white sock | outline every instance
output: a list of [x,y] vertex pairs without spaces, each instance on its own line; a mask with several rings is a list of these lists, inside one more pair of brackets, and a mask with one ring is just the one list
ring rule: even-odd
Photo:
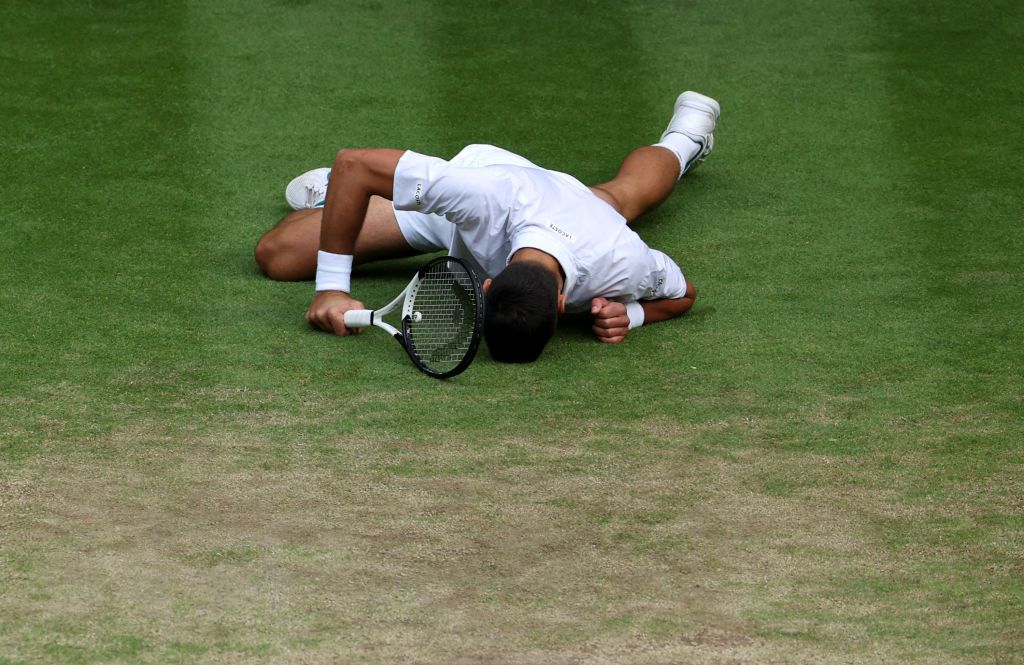
[[680,172],[677,179],[682,177],[684,168],[698,153],[702,147],[685,135],[677,132],[671,132],[663,136],[660,142],[652,145],[658,147],[663,147],[673,152],[679,161],[680,165]]

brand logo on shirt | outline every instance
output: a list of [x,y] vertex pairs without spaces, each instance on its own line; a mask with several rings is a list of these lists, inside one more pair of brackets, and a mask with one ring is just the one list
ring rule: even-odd
[[422,198],[423,182],[417,182],[415,191],[414,195],[414,199],[417,207],[420,207],[422,204]]
[[552,223],[549,223],[548,226],[550,229],[565,239],[570,242],[574,242],[574,238],[571,234],[560,228]]

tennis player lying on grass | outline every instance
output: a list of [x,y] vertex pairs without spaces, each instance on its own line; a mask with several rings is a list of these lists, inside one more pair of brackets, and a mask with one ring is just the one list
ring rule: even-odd
[[612,181],[589,188],[569,175],[540,168],[522,157],[491,145],[470,145],[449,161],[408,151],[389,149],[340,150],[331,168],[316,169],[294,179],[285,190],[288,202],[295,210],[261,238],[254,253],[264,274],[278,280],[316,279],[316,292],[305,318],[316,328],[343,336],[354,331],[344,326],[343,313],[364,306],[350,295],[352,264],[442,250],[468,261],[485,280],[486,314],[484,333],[492,357],[503,362],[532,362],[555,332],[558,316],[566,311],[589,311],[594,316],[593,331],[601,342],[620,343],[632,328],[681,316],[691,308],[697,293],[671,258],[649,247],[627,225],[668,198],[680,176],[696,167],[713,150],[713,133],[720,111],[717,101],[695,92],[684,92],[676,101],[674,115],[659,143],[632,151]]

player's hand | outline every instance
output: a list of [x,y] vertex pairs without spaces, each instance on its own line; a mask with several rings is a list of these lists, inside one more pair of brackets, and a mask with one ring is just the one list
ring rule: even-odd
[[629,319],[627,315],[626,306],[622,303],[611,301],[602,297],[592,299],[591,308],[591,314],[595,317],[592,329],[600,342],[611,344],[619,343],[625,338],[629,331]]
[[344,323],[344,315],[347,311],[357,309],[365,309],[364,305],[346,293],[339,291],[318,291],[306,312],[306,320],[312,326],[321,330],[341,336],[362,331],[357,328],[347,328]]

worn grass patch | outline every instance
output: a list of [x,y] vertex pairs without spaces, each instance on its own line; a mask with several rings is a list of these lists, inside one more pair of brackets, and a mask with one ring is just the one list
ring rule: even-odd
[[[825,662],[913,657],[937,662],[952,652],[997,648],[988,627],[1009,621],[1020,599],[1022,527],[1013,499],[1020,496],[1019,469],[993,475],[987,487],[952,485],[924,505],[906,498],[920,480],[906,472],[930,467],[929,458],[775,453],[759,443],[723,455],[708,455],[698,444],[703,431],[731,425],[672,425],[666,420],[636,432],[628,446],[611,445],[597,432],[581,431],[573,443],[551,438],[431,442],[365,437],[332,440],[345,454],[333,458],[301,444],[273,464],[257,453],[274,447],[251,423],[235,431],[167,440],[152,423],[93,442],[88,450],[55,459],[39,458],[4,490],[8,557],[4,558],[3,639],[19,655],[45,654],[50,661],[284,659],[394,660],[413,653],[426,662],[635,661],[727,662],[819,657]],[[920,629],[944,625],[951,634],[922,651]],[[764,422],[742,422],[750,442],[765,436]]]

